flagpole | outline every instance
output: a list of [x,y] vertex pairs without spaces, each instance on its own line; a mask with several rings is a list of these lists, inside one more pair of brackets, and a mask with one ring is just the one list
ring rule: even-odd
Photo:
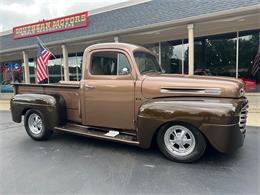
[[46,47],[48,46],[45,46],[42,40],[37,36],[36,39],[37,37],[37,39],[41,44],[44,48],[45,49],[49,51],[55,59],[57,59],[55,55]]

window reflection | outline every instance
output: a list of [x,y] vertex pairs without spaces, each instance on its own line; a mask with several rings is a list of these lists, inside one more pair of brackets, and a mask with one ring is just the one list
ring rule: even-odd
[[183,74],[188,72],[188,61],[187,63],[188,57],[188,44],[184,40],[180,40],[178,41],[169,41],[161,42],[161,44],[157,43],[149,44],[145,44],[144,47],[145,47],[151,51],[156,55],[158,62],[159,60],[159,45],[161,45],[161,60],[160,64],[165,73]]
[[78,80],[81,80],[82,76],[82,71],[83,57],[83,53],[77,53],[77,57],[78,69]]
[[78,73],[77,58],[76,54],[70,54],[69,57],[69,62],[68,60],[69,68],[69,79],[72,81],[77,81],[78,79]]
[[252,31],[250,32],[245,32],[238,34],[240,35],[239,40],[239,47],[238,74],[239,78],[243,80],[245,84],[246,88],[246,91],[251,92],[253,92],[260,91],[260,80],[260,75],[259,71],[260,61],[260,45],[259,38],[260,40],[259,31]]
[[21,65],[21,61],[13,61],[9,62],[6,62],[2,64],[1,63],[0,71],[1,69],[1,74],[0,79],[1,77],[1,83],[5,83],[9,84],[13,82],[22,82],[23,80],[23,67]]
[[20,83],[24,81],[24,75],[23,77],[24,68],[23,68],[21,60],[16,60],[14,61],[1,62],[0,65],[0,92],[3,93],[11,93],[13,92],[13,88],[11,84],[12,83]]
[[30,79],[30,83],[36,83],[36,60],[32,58],[30,58],[28,63],[29,65],[29,71]]
[[48,74],[48,82],[51,83],[56,83],[60,81],[60,80],[64,80],[64,69],[62,65],[62,57],[58,55],[56,55],[54,59],[53,55],[50,60],[49,59],[47,68]]
[[68,65],[69,63],[69,76],[71,81],[77,81],[81,80],[82,69],[82,65],[83,53],[80,52],[80,53],[69,54]]
[[[213,76],[223,76],[236,77],[236,75],[245,82],[246,92],[260,92],[260,41],[260,30],[249,31],[236,33],[237,32],[211,36],[195,38],[194,47],[194,74],[198,75]],[[146,44],[144,47],[148,48],[157,55],[158,59],[161,53],[161,67],[168,73],[188,74],[188,39],[183,40],[161,42],[161,44],[157,43]],[[238,48],[238,57],[237,55],[237,40],[239,40]],[[160,44],[162,48],[158,48]],[[239,33],[239,39],[238,38]]]
[[227,76],[236,77],[236,32],[231,34],[221,35],[216,36],[206,37],[195,39],[194,50],[194,74],[201,75]]
[[148,44],[145,44],[144,47],[148,49],[152,52],[154,53],[157,58],[158,62],[159,60],[159,43],[152,43]]
[[162,42],[161,45],[161,62],[163,69],[167,72],[165,73],[170,73],[181,74],[185,72],[184,67],[184,59],[187,48],[185,44],[183,44],[183,40],[178,40],[180,41],[170,41]]

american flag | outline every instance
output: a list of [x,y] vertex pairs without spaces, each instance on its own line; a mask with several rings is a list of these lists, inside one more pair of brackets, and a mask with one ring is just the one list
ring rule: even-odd
[[53,54],[48,50],[39,42],[38,45],[37,54],[36,67],[36,71],[37,83],[41,82],[42,81],[47,78],[47,70],[46,66],[50,57]]

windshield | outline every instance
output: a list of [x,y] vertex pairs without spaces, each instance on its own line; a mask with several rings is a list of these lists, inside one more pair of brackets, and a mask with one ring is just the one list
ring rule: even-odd
[[136,61],[138,67],[141,74],[145,74],[151,72],[162,72],[161,67],[159,65],[155,56],[147,52],[146,52],[136,51],[138,52],[134,52],[135,61]]

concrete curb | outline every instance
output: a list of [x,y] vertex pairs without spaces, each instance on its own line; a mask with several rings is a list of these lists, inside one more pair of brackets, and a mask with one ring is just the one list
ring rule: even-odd
[[0,111],[10,111],[10,100],[0,100]]
[[14,97],[14,93],[0,93],[0,100],[10,100],[13,95]]

